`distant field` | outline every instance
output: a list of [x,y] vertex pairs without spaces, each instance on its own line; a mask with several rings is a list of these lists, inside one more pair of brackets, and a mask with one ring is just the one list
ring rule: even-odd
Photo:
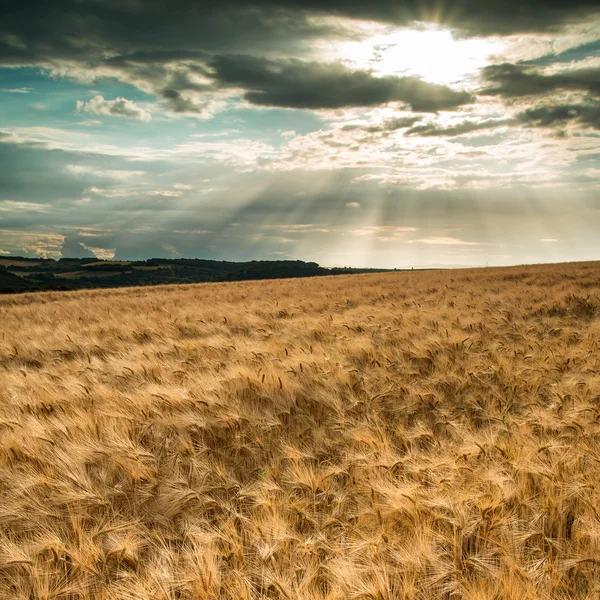
[[55,277],[66,279],[77,279],[81,277],[92,278],[100,278],[113,277],[122,273],[120,272],[106,272],[100,271],[96,272],[92,271],[71,271],[73,272],[60,273]]
[[87,261],[86,266],[101,266],[99,267],[106,266],[112,266],[116,265],[121,266],[126,266],[131,264],[131,261],[98,261],[96,262],[88,262]]
[[29,267],[36,266],[40,265],[40,262],[34,261],[27,261],[15,259],[8,259],[0,258],[0,266],[10,267],[13,266]]
[[[57,273],[56,278],[76,279],[82,277],[91,278],[114,277],[122,275],[125,271],[101,271],[80,270],[63,273]],[[136,271],[155,271],[170,268],[167,266],[135,266],[131,268]],[[109,263],[88,263],[87,266],[95,266],[118,265],[122,264],[125,265],[129,263],[121,263],[111,262]],[[14,274],[20,275],[19,271]]]
[[496,600],[598,598],[600,593],[600,262],[498,269],[370,274],[302,279],[12,295],[0,296],[0,598],[23,600],[313,600]]
[[109,288],[157,285],[183,285],[205,282],[224,282],[254,280],[264,280],[373,272],[381,272],[383,270],[369,269],[324,268],[315,263],[296,260],[253,261],[237,262],[212,260],[208,259],[158,258],[140,261],[109,261],[81,258],[42,259],[38,261],[16,256],[5,256],[0,263],[0,295],[25,292],[63,291],[99,288]]
[[134,270],[145,271],[150,271],[162,269],[169,269],[169,265],[158,265],[156,266],[134,266],[133,268]]

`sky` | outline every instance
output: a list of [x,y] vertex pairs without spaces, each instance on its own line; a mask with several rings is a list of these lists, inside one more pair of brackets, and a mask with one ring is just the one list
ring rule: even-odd
[[484,266],[600,259],[600,4],[595,0],[485,0],[388,1],[330,0],[58,0],[54,1],[0,0],[0,255],[129,259],[194,257],[222,260],[301,259],[327,266],[400,268],[426,266]]

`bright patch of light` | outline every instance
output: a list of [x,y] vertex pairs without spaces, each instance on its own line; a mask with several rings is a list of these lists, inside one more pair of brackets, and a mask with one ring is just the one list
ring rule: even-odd
[[417,29],[399,29],[375,33],[360,41],[343,42],[329,51],[330,57],[345,62],[348,66],[366,70],[372,70],[375,75],[384,76],[418,76],[427,81],[440,84],[460,86],[462,82],[477,74],[480,69],[490,62],[490,58],[502,50],[501,41],[486,39],[454,39],[450,31],[431,27]]

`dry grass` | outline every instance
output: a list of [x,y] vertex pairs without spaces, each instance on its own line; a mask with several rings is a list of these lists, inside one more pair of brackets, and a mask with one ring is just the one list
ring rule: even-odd
[[368,275],[316,279],[20,295],[0,297],[0,597],[13,600],[95,600],[310,599],[323,600],[597,598],[600,590],[600,264],[580,264],[520,268]]

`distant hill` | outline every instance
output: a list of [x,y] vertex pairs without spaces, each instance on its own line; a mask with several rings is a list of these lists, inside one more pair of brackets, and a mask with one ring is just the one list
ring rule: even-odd
[[24,291],[33,291],[38,288],[35,283],[30,281],[26,278],[14,274],[1,267],[0,268],[0,293],[14,293]]
[[155,258],[143,261],[105,261],[89,258],[34,259],[15,256],[0,257],[0,293],[15,293],[29,291],[69,290],[170,284],[292,278],[370,272],[383,272],[387,270],[378,269],[324,268],[313,262],[305,262],[297,260],[236,262],[196,259],[175,259]]

